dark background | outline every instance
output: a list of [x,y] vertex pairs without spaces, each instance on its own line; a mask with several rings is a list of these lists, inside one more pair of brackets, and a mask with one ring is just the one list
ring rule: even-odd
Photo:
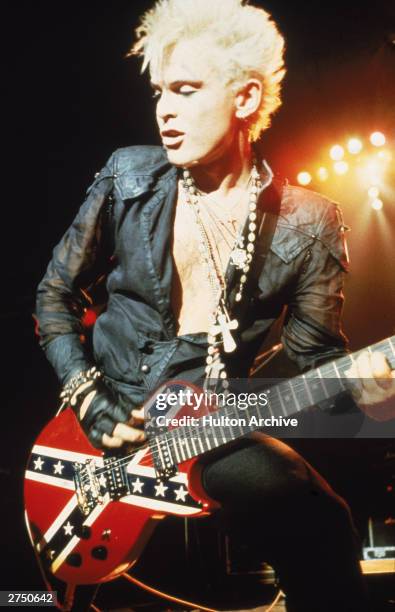
[[[58,384],[36,342],[32,317],[35,288],[43,274],[53,248],[78,210],[88,185],[114,149],[131,144],[159,143],[153,116],[154,108],[146,76],[140,77],[137,59],[123,59],[132,42],[132,30],[139,14],[151,5],[151,1],[72,2],[5,3],[3,26],[4,86],[2,188],[2,304],[0,313],[5,341],[3,345],[3,437],[0,472],[6,516],[2,523],[8,554],[4,564],[8,574],[1,588],[40,588],[40,582],[23,527],[21,480],[28,452],[44,423],[54,414],[57,404]],[[394,255],[395,225],[395,60],[395,4],[392,0],[312,2],[297,0],[271,0],[261,4],[274,16],[287,40],[287,74],[283,91],[284,103],[261,144],[273,169],[294,181],[298,171],[311,166],[334,142],[344,142],[349,135],[358,135],[365,141],[372,130],[384,131],[393,154],[392,171],[388,173],[383,210],[379,213],[369,210],[363,190],[345,183],[312,187],[337,196],[342,205],[346,223],[353,228],[348,237],[352,266],[347,282],[344,326],[353,350],[395,333],[395,259]],[[382,493],[387,475],[380,480],[375,470],[387,451],[386,441],[340,441],[320,448],[319,466],[353,505],[362,527],[368,513],[385,514],[389,497]]]

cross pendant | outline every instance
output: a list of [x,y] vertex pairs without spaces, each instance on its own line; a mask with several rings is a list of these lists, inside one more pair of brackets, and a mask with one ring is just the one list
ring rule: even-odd
[[238,321],[235,319],[231,320],[227,312],[220,312],[217,316],[217,324],[213,325],[210,330],[210,335],[216,336],[220,334],[222,335],[224,351],[228,353],[234,351],[236,347],[236,343],[230,331],[238,328]]

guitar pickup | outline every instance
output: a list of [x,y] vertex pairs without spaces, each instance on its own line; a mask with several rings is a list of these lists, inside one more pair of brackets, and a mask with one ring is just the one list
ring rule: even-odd
[[111,500],[117,500],[131,492],[130,490],[124,463],[121,458],[114,456],[104,458],[104,461],[106,476],[107,491]]

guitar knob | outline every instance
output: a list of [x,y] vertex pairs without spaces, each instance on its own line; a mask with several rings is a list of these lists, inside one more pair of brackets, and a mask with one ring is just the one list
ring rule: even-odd
[[107,548],[103,546],[96,546],[98,547],[94,547],[91,551],[91,555],[96,559],[100,560],[104,560],[107,558],[108,552]]
[[66,563],[71,566],[73,567],[77,567],[81,566],[82,562],[82,558],[80,554],[78,553],[70,553],[66,558]]

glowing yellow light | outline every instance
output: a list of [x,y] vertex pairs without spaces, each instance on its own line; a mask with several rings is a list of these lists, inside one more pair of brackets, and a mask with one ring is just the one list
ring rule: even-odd
[[347,173],[349,167],[347,162],[343,161],[338,161],[334,163],[334,170],[337,174],[342,175],[346,174],[346,171]]
[[362,143],[359,139],[355,138],[350,138],[347,144],[347,148],[350,153],[353,154],[357,154],[361,151],[362,147]]
[[387,150],[381,150],[376,153],[376,154],[379,159],[384,159],[382,160],[390,161],[392,157],[391,152]]
[[344,150],[342,146],[337,144],[333,146],[332,146],[330,150],[330,157],[335,161],[341,160],[344,156]]
[[375,198],[371,203],[372,208],[375,210],[381,210],[383,207],[383,203],[381,199]]
[[303,172],[298,173],[297,178],[298,183],[301,185],[307,185],[311,182],[312,178],[309,172],[305,171],[301,171]]
[[373,186],[368,189],[368,193],[369,197],[374,199],[378,198],[380,192],[379,191],[378,187],[374,186]]
[[324,167],[320,167],[317,172],[317,177],[322,181],[326,181],[328,178],[329,174],[328,170]]
[[370,141],[372,145],[379,147],[384,145],[386,141],[386,138],[384,134],[380,132],[376,131],[377,132],[373,132],[370,136]]

